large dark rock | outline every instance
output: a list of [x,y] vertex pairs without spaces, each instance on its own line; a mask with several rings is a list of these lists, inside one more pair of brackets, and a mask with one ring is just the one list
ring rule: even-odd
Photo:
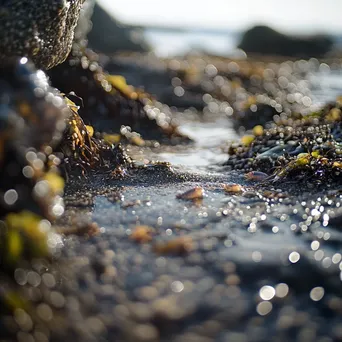
[[333,42],[331,38],[325,35],[318,35],[306,37],[289,36],[281,33],[267,26],[255,26],[245,32],[238,47],[249,53],[265,54],[270,55],[277,55],[302,58],[319,57],[323,57],[332,48]]
[[143,39],[141,35],[133,28],[122,24],[108,13],[99,5],[96,2],[92,17],[93,28],[88,35],[89,46],[96,51],[107,54],[111,54],[118,51],[135,51],[142,52],[147,51],[150,49],[147,43]]
[[[65,121],[69,111],[56,89],[50,87],[47,78],[43,72],[34,68],[33,64],[23,59],[10,58],[0,64],[0,137],[1,141],[0,162],[0,217],[2,218],[9,212],[19,212],[23,210],[28,210],[51,220],[55,216],[53,212],[53,201],[58,200],[54,196],[53,191],[45,191],[41,198],[34,190],[35,185],[43,179],[49,169],[43,162],[51,160],[52,151],[61,140],[65,126]],[[8,190],[14,192],[18,198],[11,206],[7,204],[4,195]],[[4,238],[1,231],[0,236],[0,243],[3,247]],[[38,163],[41,165],[39,170],[32,167]],[[2,255],[3,249],[0,253],[0,260]],[[26,173],[27,168],[30,173]],[[3,259],[0,263],[1,268]]]
[[40,68],[48,69],[64,61],[70,51],[80,10],[84,0],[8,0],[4,1],[0,1],[0,63],[11,57],[21,57],[26,56],[33,60],[36,66]]

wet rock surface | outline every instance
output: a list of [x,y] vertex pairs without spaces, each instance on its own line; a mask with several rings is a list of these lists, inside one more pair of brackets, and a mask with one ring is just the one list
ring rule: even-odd
[[15,0],[5,1],[0,3],[0,61],[2,62],[11,57],[27,57],[33,60],[36,66],[40,68],[48,69],[64,61],[70,51],[74,36],[74,30],[78,20],[80,9],[85,0],[69,0],[65,1],[57,0],[31,1],[24,0],[20,1]]

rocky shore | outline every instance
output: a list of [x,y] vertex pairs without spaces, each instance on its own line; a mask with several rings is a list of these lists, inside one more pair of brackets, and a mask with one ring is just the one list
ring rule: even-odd
[[[70,53],[74,30],[82,1],[50,1],[32,7],[32,16],[24,16],[25,1],[8,1],[0,6],[4,21],[0,22],[12,35],[0,35],[0,174],[0,304],[0,339],[4,341],[282,341],[340,341],[342,337],[341,181],[342,162],[341,141],[342,99],[322,106],[314,103],[308,76],[322,69],[341,71],[341,59],[321,61],[314,58],[297,60],[248,58],[240,60],[204,55],[159,59],[147,53],[118,54],[103,65],[100,56],[85,47],[92,3],[88,1]],[[235,142],[228,135],[225,144],[214,145],[203,135],[194,131],[196,123],[207,125],[225,121],[235,132]],[[225,155],[225,163],[197,166],[196,153],[209,153]],[[186,156],[194,164],[191,169],[163,161],[165,155]],[[193,128],[191,139],[181,130],[185,124]],[[63,26],[68,32],[61,41],[58,29]],[[23,29],[32,34],[22,36]]]

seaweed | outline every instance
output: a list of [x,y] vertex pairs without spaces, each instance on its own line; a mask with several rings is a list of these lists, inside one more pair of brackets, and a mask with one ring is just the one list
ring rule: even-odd
[[63,152],[62,167],[65,172],[65,176],[72,175],[79,175],[86,176],[88,173],[106,171],[114,169],[118,166],[128,168],[132,167],[132,162],[120,145],[115,146],[109,141],[105,139],[98,139],[94,137],[94,127],[86,125],[78,113],[79,107],[65,95],[66,104],[70,110],[70,114],[66,122],[66,128],[62,139],[57,151]]
[[306,184],[327,185],[333,182],[340,182],[342,154],[341,147],[341,103],[339,98],[335,103],[328,104],[318,111],[304,115],[296,113],[288,115],[284,115],[280,118],[276,117],[269,125],[270,128],[260,130],[260,134],[252,133],[249,137],[243,136],[240,144],[232,143],[228,150],[229,158],[225,165],[232,169],[238,169],[246,171],[261,171],[272,175],[264,181],[276,183],[305,181]]
[[124,136],[127,129],[123,131],[123,127],[129,127],[128,131],[138,132],[143,139],[152,140],[168,143],[190,142],[189,138],[183,135],[178,131],[177,124],[170,113],[163,113],[156,106],[156,102],[150,95],[143,91],[128,85],[123,77],[119,75],[111,75],[104,71],[99,61],[99,56],[92,51],[80,47],[75,44],[72,52],[66,61],[58,66],[48,71],[48,74],[53,85],[65,93],[73,92],[83,99],[83,105],[79,108],[78,112],[84,121],[94,127],[95,131],[110,134],[120,134]]
[[190,55],[183,59],[166,59],[163,64],[172,78],[171,82],[176,92],[176,87],[183,89],[183,96],[188,96],[192,93],[201,94],[204,102],[203,114],[210,116],[223,111],[232,121],[235,129],[250,129],[259,124],[265,124],[272,119],[274,115],[298,113],[307,114],[316,109],[311,100],[308,82],[304,79],[308,73],[317,71],[319,63],[316,59],[292,61],[280,58],[276,60],[264,58],[263,60],[251,58],[235,59],[213,56],[195,56]]

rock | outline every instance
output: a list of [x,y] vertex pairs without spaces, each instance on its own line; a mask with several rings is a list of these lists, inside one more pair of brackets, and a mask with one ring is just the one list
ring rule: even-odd
[[238,47],[249,53],[254,53],[272,55],[278,55],[290,57],[306,58],[315,57],[323,57],[332,47],[333,43],[331,38],[325,35],[317,35],[306,37],[289,36],[281,33],[267,26],[255,26],[245,32]]
[[4,1],[0,2],[0,62],[4,61],[9,57],[30,57],[38,68],[48,69],[64,61],[70,51],[74,35],[74,30],[76,26],[82,4],[84,0],[13,0]]
[[[114,133],[122,133],[127,139],[131,129],[141,134],[144,139],[162,141],[169,143],[180,140],[184,142],[189,142],[189,138],[183,135],[178,131],[177,124],[172,117],[172,112],[164,106],[162,111],[156,109],[152,98],[141,90],[134,88],[127,84],[124,77],[106,73],[99,64],[99,56],[90,50],[83,52],[75,47],[65,62],[48,71],[48,75],[53,86],[59,89],[64,93],[76,92],[77,96],[82,98],[82,105],[79,110],[79,114],[85,122],[91,124],[97,132]],[[121,126],[131,127],[128,131]],[[150,103],[146,107],[145,103]]]
[[142,52],[150,50],[148,44],[134,31],[129,26],[125,26],[105,11],[101,6],[96,3],[95,5],[93,14],[91,19],[93,24],[93,28],[88,35],[89,47],[95,50],[95,51],[107,54],[111,54],[118,51],[135,51]]
[[252,110],[248,108],[244,110],[234,112],[233,117],[234,118],[233,122],[233,126],[238,132],[242,128],[249,130],[258,125],[263,125],[272,120],[274,115],[278,114],[274,107],[267,104],[256,104],[255,106],[256,110]]
[[[61,140],[65,126],[65,120],[68,114],[69,110],[56,90],[50,87],[45,75],[41,70],[37,70],[25,57],[20,60],[12,59],[0,64],[0,180],[0,193],[5,194],[9,192],[14,194],[15,201],[6,203],[6,197],[1,196],[0,203],[0,218],[9,212],[18,212],[24,210],[29,210],[48,219],[56,215],[52,211],[54,203],[59,205],[52,186],[62,184],[57,175],[57,165],[60,161],[53,154],[53,150]],[[51,185],[51,191],[46,191],[37,196],[38,182],[44,180],[46,185]],[[54,161],[48,166],[48,160]],[[52,172],[48,173],[49,168]]]

